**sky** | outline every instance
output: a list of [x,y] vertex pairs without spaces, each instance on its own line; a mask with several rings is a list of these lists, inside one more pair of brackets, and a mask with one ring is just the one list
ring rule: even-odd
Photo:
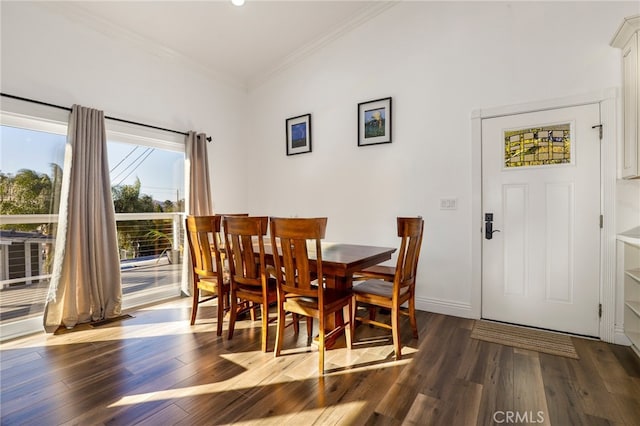
[[[108,142],[109,165],[112,185],[123,184],[133,185],[137,176],[141,182],[141,193],[152,196],[154,200],[163,201],[168,200],[175,201],[184,198],[184,157],[182,153],[113,142]],[[3,173],[15,175],[19,169],[30,169],[51,175],[51,162],[63,166],[66,136],[4,126],[0,126],[0,169]]]

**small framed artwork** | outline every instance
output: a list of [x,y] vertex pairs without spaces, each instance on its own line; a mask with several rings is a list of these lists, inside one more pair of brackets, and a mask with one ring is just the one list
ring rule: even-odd
[[310,152],[312,151],[311,130],[311,113],[286,119],[286,137],[287,155],[292,155]]
[[358,106],[358,146],[392,143],[392,99],[389,97],[381,99],[359,103]]

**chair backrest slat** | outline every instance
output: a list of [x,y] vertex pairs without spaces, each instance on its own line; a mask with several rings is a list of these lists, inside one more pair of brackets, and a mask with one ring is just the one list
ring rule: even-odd
[[218,243],[220,230],[221,216],[211,215],[209,216],[188,216],[185,220],[185,225],[194,272],[202,276],[214,276],[220,269],[220,260],[218,255],[219,251]]
[[399,293],[402,288],[415,286],[417,268],[423,235],[424,221],[421,217],[410,218],[404,217],[397,217],[398,236],[401,238],[401,242],[399,251],[394,282],[394,292]]
[[237,285],[246,286],[260,287],[266,279],[265,270],[265,259],[264,238],[267,233],[268,223],[268,217],[229,216],[224,218],[224,233],[226,250],[230,253],[229,260],[229,267],[231,278]]
[[[278,281],[282,286],[283,291],[311,297],[318,297],[319,289],[321,293],[323,279],[322,264],[321,241],[325,235],[327,218],[272,218],[270,220],[271,239]],[[313,244],[316,254],[315,262],[310,261],[308,244]],[[317,279],[318,286],[313,285]]]

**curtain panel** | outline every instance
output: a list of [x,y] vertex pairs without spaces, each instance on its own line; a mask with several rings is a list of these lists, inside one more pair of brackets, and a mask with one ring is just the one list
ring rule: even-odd
[[53,332],[61,325],[72,329],[76,324],[117,317],[121,314],[122,292],[115,214],[111,191],[107,152],[106,132],[103,111],[74,105],[70,117],[64,163],[64,171],[61,190],[58,225],[51,281],[44,312],[44,327],[47,332]]
[[[193,131],[189,131],[185,140],[185,154],[187,163],[185,169],[186,179],[189,183],[187,186],[185,213],[187,215],[214,215],[210,178],[207,135],[203,133],[198,134]],[[184,295],[191,295],[193,285],[192,266],[188,248],[184,250],[183,275],[181,290]],[[182,246],[186,248],[188,243],[185,235]]]

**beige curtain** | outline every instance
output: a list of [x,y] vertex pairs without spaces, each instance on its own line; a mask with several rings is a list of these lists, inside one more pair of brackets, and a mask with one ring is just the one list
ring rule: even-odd
[[[196,132],[191,131],[186,135],[185,148],[186,163],[185,172],[187,176],[188,185],[186,191],[186,200],[185,213],[188,215],[210,215],[214,214],[210,181],[208,156],[207,137],[204,133],[196,134]],[[183,242],[184,252],[182,290],[182,294],[191,295],[192,284],[191,261],[187,244],[186,235]]]
[[53,269],[44,315],[44,327],[47,332],[53,332],[60,324],[71,329],[75,324],[116,317],[121,314],[122,289],[114,207],[111,192],[107,153],[104,115],[102,111],[74,105],[70,117],[64,163],[64,167]]

